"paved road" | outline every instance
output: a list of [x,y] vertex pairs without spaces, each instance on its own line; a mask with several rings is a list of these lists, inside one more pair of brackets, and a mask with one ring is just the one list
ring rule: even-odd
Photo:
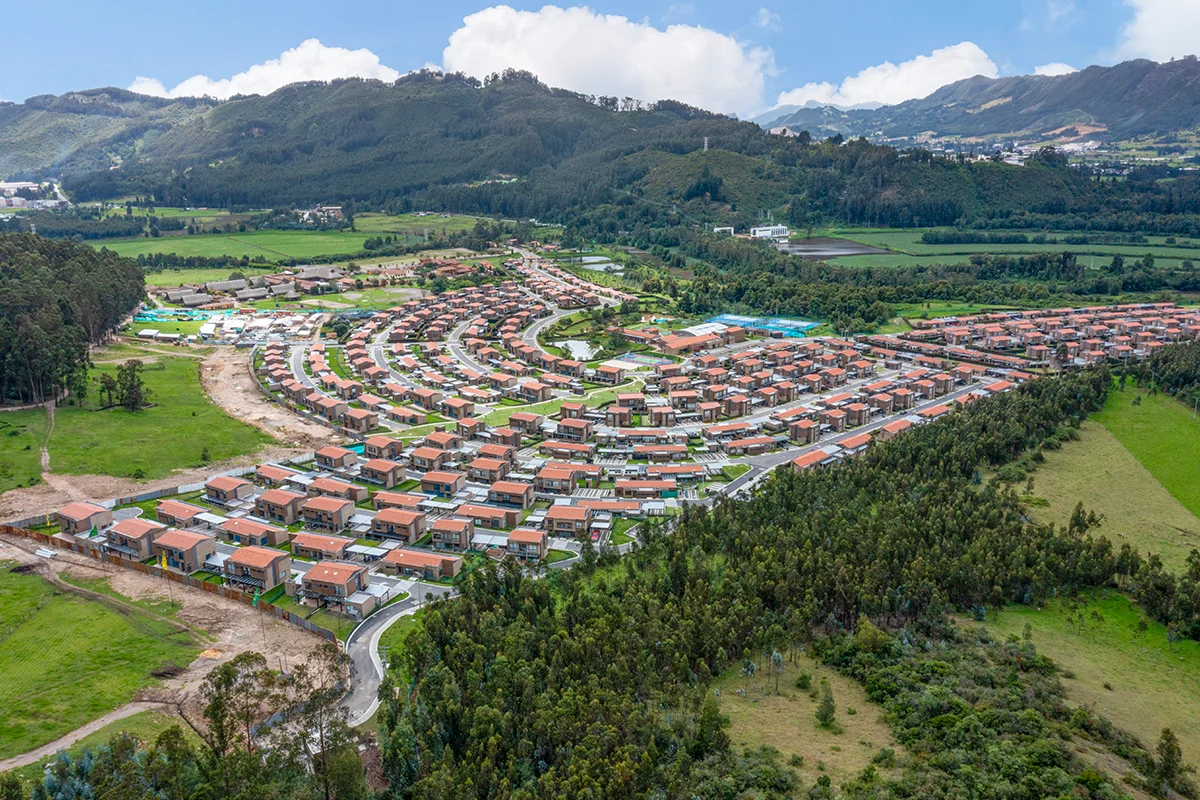
[[421,584],[420,592],[411,594],[407,599],[392,603],[370,616],[352,631],[346,642],[345,650],[351,659],[354,677],[352,690],[344,702],[349,711],[349,724],[353,726],[361,725],[370,719],[379,707],[378,691],[384,676],[384,668],[379,653],[379,641],[382,634],[402,617],[416,613],[419,609],[418,598],[425,604],[429,599],[453,594],[452,588]]

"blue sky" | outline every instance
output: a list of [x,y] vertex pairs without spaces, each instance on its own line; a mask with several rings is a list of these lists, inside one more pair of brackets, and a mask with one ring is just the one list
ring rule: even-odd
[[[648,100],[671,96],[721,111],[750,115],[786,101],[813,100],[843,104],[897,102],[970,74],[1024,74],[1054,63],[1054,72],[1141,55],[1162,60],[1200,49],[1191,43],[1200,27],[1199,0],[1018,0],[1006,3],[858,0],[854,2],[631,2],[611,0],[565,11],[512,2],[506,8],[447,0],[440,2],[232,2],[212,0],[195,5],[134,1],[117,4],[62,1],[11,4],[3,11],[7,68],[0,70],[0,99],[19,101],[32,95],[111,85],[129,88],[141,76],[140,89],[179,94],[267,91],[287,79],[359,74],[385,78],[430,64],[480,73],[510,64],[532,69],[550,83],[586,92],[637,96]],[[215,83],[272,60],[310,39],[320,40],[276,64],[225,84]],[[175,87],[197,74],[212,79]]]

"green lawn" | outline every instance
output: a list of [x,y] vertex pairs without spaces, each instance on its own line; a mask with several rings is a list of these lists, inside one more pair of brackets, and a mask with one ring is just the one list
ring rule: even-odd
[[[1021,635],[1027,622],[1031,627],[1036,648],[1076,675],[1063,681],[1071,701],[1079,705],[1090,705],[1118,725],[1137,735],[1148,747],[1153,747],[1163,726],[1171,726],[1179,737],[1186,761],[1195,763],[1200,757],[1200,643],[1187,640],[1169,645],[1164,626],[1150,620],[1145,634],[1137,634],[1136,626],[1141,612],[1125,596],[1114,592],[1091,595],[1082,610],[1084,626],[1078,626],[1078,612],[1072,613],[1056,600],[1043,609],[1027,606],[1013,606],[987,625],[1001,635]],[[1075,624],[1068,624],[1068,617],[1074,617]],[[1093,610],[1101,617],[1092,619]]]
[[0,493],[18,487],[34,485],[41,482],[40,447],[45,437],[47,418],[45,411],[36,409],[0,413]]
[[1090,420],[1081,427],[1079,442],[1067,442],[1058,451],[1045,451],[1046,460],[1032,475],[1034,482],[1031,509],[1036,520],[1066,526],[1077,504],[1082,501],[1087,510],[1103,515],[1104,519],[1098,533],[1109,538],[1117,549],[1125,542],[1142,554],[1158,553],[1169,570],[1182,570],[1189,551],[1200,546],[1200,520],[1179,503],[1118,439],[1098,422]]
[[554,549],[547,550],[546,558],[544,559],[547,564],[550,564],[569,560],[576,557],[575,553],[567,551]]
[[751,466],[747,464],[731,464],[723,468],[722,472],[728,481],[735,480],[751,470]]
[[158,682],[149,673],[169,661],[184,667],[196,657],[201,648],[186,635],[178,633],[157,618],[140,612],[118,613],[100,602],[90,602],[58,593],[40,578],[0,571],[0,693],[0,758],[16,755],[57,738],[129,701],[137,690]]
[[[1179,502],[1195,516],[1200,516],[1200,421],[1192,418],[1192,410],[1164,393],[1152,395],[1136,391],[1132,387],[1123,392],[1110,391],[1105,408],[1092,417],[1105,426]],[[1139,406],[1132,405],[1136,396],[1142,398]]]
[[637,520],[622,517],[614,519],[612,532],[609,540],[612,545],[622,545],[633,541],[635,538],[626,532],[638,524]]
[[439,214],[419,217],[412,213],[396,215],[389,215],[377,213],[364,213],[354,215],[355,227],[364,235],[400,233],[422,238],[427,231],[431,237],[441,237],[443,230],[450,233],[473,230],[478,218],[457,214],[445,219]]
[[[167,476],[175,469],[201,466],[204,450],[213,462],[253,452],[272,441],[266,434],[229,416],[207,398],[200,386],[197,361],[185,358],[160,357],[156,365],[148,365],[144,378],[156,405],[133,413],[120,407],[98,411],[89,410],[102,402],[97,385],[91,386],[86,407],[59,407],[50,441],[51,471],[68,474],[105,474],[149,479]],[[92,378],[105,371],[115,373],[115,365],[105,365],[91,371]]]
[[419,610],[413,614],[402,616],[381,634],[379,644],[379,650],[381,657],[385,657],[390,665],[395,665],[399,663],[404,639],[410,631],[420,626],[423,618],[424,610]]

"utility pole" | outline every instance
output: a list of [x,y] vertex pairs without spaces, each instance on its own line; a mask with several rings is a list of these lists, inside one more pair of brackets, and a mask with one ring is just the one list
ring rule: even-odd
[[709,137],[705,136],[703,142],[703,151],[708,153],[709,145]]

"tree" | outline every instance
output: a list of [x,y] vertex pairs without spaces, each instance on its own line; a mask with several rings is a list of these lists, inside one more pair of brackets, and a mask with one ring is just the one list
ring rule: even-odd
[[114,394],[117,390],[117,383],[113,376],[106,372],[101,374],[99,379],[101,390],[107,397],[107,406],[113,405],[113,400]]
[[139,359],[130,359],[117,367],[116,392],[119,404],[131,411],[136,412],[142,408],[148,403],[151,392],[145,385],[142,375],[144,366]]
[[821,727],[830,728],[834,725],[836,709],[834,698],[831,688],[828,681],[823,681],[822,692],[822,697],[816,712],[816,718]]
[[1175,784],[1183,771],[1182,752],[1177,738],[1171,727],[1164,727],[1161,732],[1156,748],[1158,759],[1155,767],[1156,795],[1165,796],[1167,788]]

